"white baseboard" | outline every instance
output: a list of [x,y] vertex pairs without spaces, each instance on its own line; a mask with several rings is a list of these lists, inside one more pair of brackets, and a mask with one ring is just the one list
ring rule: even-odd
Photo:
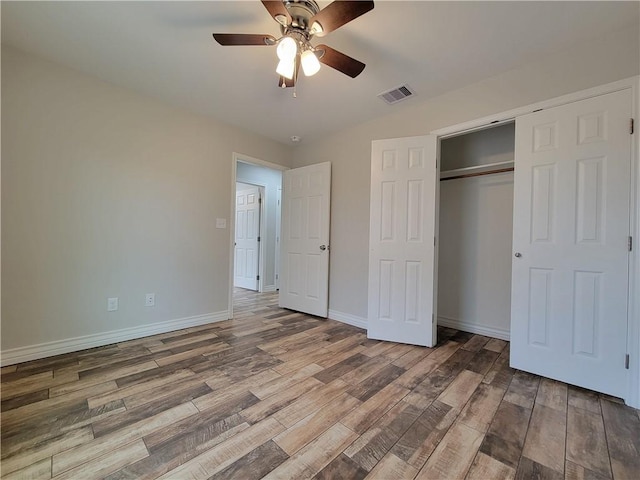
[[230,317],[228,311],[217,312],[145,325],[78,337],[5,350],[1,352],[0,365],[4,366],[86,349],[97,347],[177,330],[226,320]]
[[269,292],[273,292],[277,290],[275,285],[269,285],[267,286],[263,286],[263,288],[262,292],[264,293]]
[[329,310],[328,314],[330,319],[331,319],[354,326],[364,329],[367,329],[367,319],[353,315],[344,313],[337,311],[333,310]]
[[477,334],[509,341],[510,339],[510,331],[482,325],[463,322],[458,320],[446,317],[438,316],[437,321],[439,325],[471,333]]

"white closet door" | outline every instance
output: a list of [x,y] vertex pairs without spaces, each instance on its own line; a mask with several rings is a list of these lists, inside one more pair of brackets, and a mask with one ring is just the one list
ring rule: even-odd
[[285,171],[283,178],[281,259],[279,306],[327,318],[328,310],[329,236],[330,212],[331,164],[328,162]]
[[626,90],[519,117],[516,122],[516,162],[514,184],[514,253],[512,275],[511,366],[523,370],[620,397],[626,394],[627,371],[625,365],[627,332],[628,267],[631,138],[629,130],[631,111],[631,91]]
[[372,143],[370,229],[368,338],[426,346],[433,346],[437,343],[435,316],[435,249],[436,205],[438,182],[436,165],[437,137],[431,136],[414,137],[376,141]]
[[260,197],[259,186],[248,186],[236,192],[236,212],[235,245],[234,286],[258,291],[259,244],[260,204]]

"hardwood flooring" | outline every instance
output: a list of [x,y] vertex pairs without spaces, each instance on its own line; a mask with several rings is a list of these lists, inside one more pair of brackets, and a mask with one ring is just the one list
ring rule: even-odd
[[509,368],[509,343],[440,327],[438,347],[432,349],[368,340],[362,329],[278,308],[276,295],[236,291],[235,319],[2,368],[1,478],[215,479],[300,478],[335,479],[640,479],[640,413],[609,397]]

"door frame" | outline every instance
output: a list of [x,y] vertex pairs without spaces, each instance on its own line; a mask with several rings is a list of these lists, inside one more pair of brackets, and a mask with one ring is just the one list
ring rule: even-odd
[[[231,163],[231,183],[229,235],[229,255],[228,286],[228,318],[233,319],[234,268],[235,260],[235,221],[236,199],[237,165],[238,162],[280,171],[290,170],[284,166],[239,153],[233,151]],[[258,291],[262,291],[263,272],[264,246],[265,242],[261,241],[260,252],[259,273],[260,277]],[[261,215],[260,226],[261,232],[265,230],[263,222],[265,217],[264,202],[261,206]],[[252,181],[252,184],[262,187],[264,191],[266,186]]]
[[[640,75],[546,100],[431,131],[430,134],[438,136],[438,149],[441,140],[467,133],[497,126],[503,123],[514,121],[516,117],[542,109],[547,109],[630,88],[632,97],[632,116],[635,120],[635,131],[631,139],[631,181],[630,234],[633,238],[634,247],[629,256],[629,283],[628,306],[627,351],[630,357],[627,387],[627,394],[624,399],[626,404],[640,409],[640,256],[638,252],[640,245],[640,131]],[[438,171],[440,167],[440,161],[438,156]]]

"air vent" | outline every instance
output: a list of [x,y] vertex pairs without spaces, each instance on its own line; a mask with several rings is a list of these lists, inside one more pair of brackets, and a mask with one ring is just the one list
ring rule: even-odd
[[407,85],[405,84],[385,92],[379,94],[378,97],[385,101],[388,104],[394,104],[411,96],[415,95],[415,92]]

